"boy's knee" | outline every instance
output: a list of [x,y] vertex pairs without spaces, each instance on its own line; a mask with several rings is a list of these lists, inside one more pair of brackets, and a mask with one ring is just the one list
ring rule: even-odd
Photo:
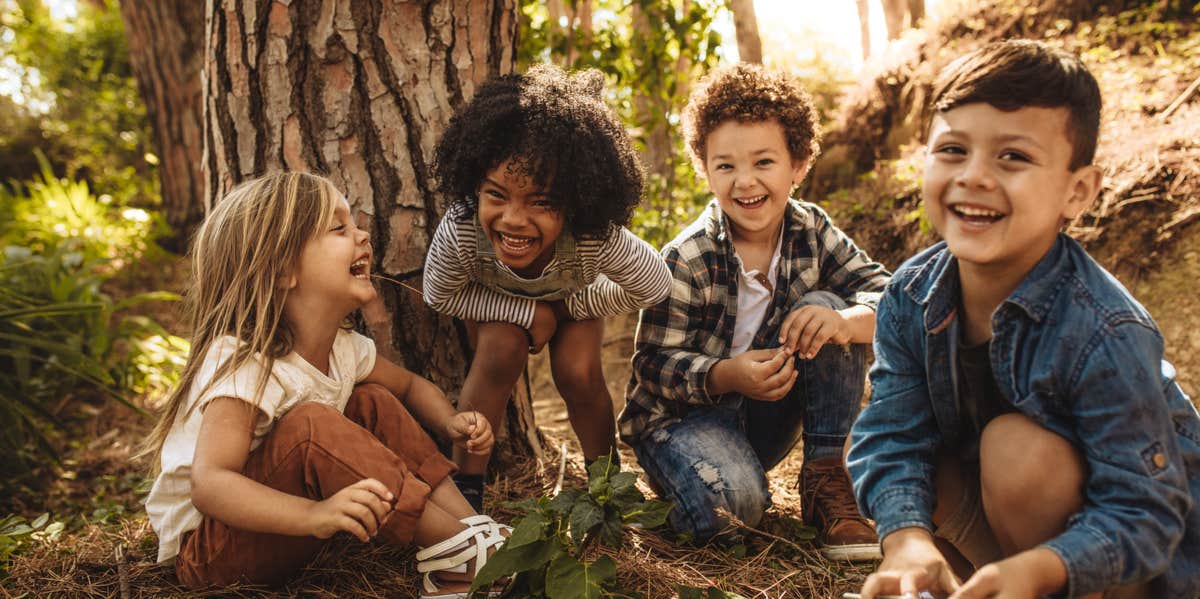
[[715,473],[707,480],[701,472],[701,484],[689,491],[696,495],[674,507],[671,523],[677,532],[690,534],[695,541],[704,542],[715,536],[730,525],[729,515],[748,526],[757,526],[770,503],[770,493],[752,480],[746,485],[733,480],[728,480]]
[[987,503],[1001,509],[1022,511],[1029,505],[1073,505],[1079,503],[1086,476],[1086,465],[1080,452],[1069,441],[1020,414],[1004,414],[993,419],[984,429],[980,438],[980,467],[981,487]]

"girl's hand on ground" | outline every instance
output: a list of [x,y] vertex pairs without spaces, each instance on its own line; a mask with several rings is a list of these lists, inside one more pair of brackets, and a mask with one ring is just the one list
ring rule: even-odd
[[921,591],[929,591],[940,597],[957,591],[960,584],[949,565],[933,543],[932,536],[924,529],[901,529],[884,537],[884,558],[876,572],[867,577],[860,594],[862,599],[873,599],[882,595],[910,595],[916,598]]
[[365,543],[377,533],[379,527],[392,508],[393,494],[379,481],[367,478],[359,481],[342,489],[332,496],[311,505],[308,516],[312,535],[318,538],[325,539],[340,531],[349,532]]
[[549,302],[538,301],[535,305],[535,311],[532,325],[528,330],[532,343],[530,347],[530,353],[539,353],[548,341],[552,338],[556,331],[559,318],[554,307]]
[[777,401],[785,397],[792,387],[798,374],[794,367],[791,353],[784,348],[772,348],[747,351],[734,357],[720,362],[714,369],[720,367],[723,372],[717,376],[727,381],[725,385],[718,385],[719,392],[735,391],[753,399],[763,401]]
[[801,358],[812,359],[826,343],[843,344],[849,343],[851,338],[850,326],[846,318],[836,310],[821,306],[805,305],[789,313],[782,324],[779,341],[792,352],[798,352]]
[[470,455],[486,455],[490,453],[494,442],[494,436],[489,422],[483,414],[475,411],[457,413],[448,420],[446,427],[446,435],[454,444],[466,449]]

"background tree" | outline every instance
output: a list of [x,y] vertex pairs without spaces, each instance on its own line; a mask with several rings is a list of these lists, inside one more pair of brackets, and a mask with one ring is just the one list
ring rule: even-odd
[[[488,2],[453,0],[358,2],[315,0],[263,3],[250,0],[213,0],[206,15],[204,171],[208,201],[219,198],[242,180],[279,167],[326,174],[346,195],[361,225],[371,232],[375,249],[372,270],[419,287],[428,244],[442,214],[433,194],[430,167],[435,143],[454,112],[486,78],[512,71],[516,61],[517,7],[515,0]],[[430,311],[416,292],[382,282],[380,299],[363,309],[363,318],[383,354],[451,391],[461,388],[470,351],[469,332],[463,324]],[[500,456],[540,450],[540,436],[532,421],[527,385],[519,385],[517,400],[511,404],[507,427],[498,425]]]
[[153,128],[160,165],[158,170],[163,213],[174,234],[163,242],[173,250],[182,253],[186,241],[205,214],[203,177],[201,171],[203,140],[203,128],[200,72],[204,56],[204,4],[200,2],[145,0],[123,0],[120,4],[132,69]]
[[902,36],[905,29],[917,27],[920,21],[924,18],[925,10],[924,0],[881,0],[889,40],[897,39]]
[[729,0],[729,5],[734,21],[740,62],[762,63],[763,59],[762,43],[760,38],[753,0]]

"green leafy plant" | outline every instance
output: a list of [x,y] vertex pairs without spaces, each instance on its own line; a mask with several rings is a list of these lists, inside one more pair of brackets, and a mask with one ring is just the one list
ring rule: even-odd
[[567,489],[555,496],[532,499],[512,504],[526,514],[515,522],[512,536],[489,560],[477,576],[471,588],[473,596],[481,596],[499,580],[509,578],[501,597],[561,599],[615,597],[639,597],[637,593],[616,588],[616,563],[606,555],[591,561],[584,560],[588,549],[595,541],[615,549],[623,544],[626,525],[654,528],[664,524],[672,505],[658,500],[649,500],[635,487],[636,475],[622,471],[606,457],[601,457],[589,467],[588,489]]
[[92,195],[85,184],[55,178],[42,156],[43,175],[31,183],[0,190],[0,305],[0,451],[18,458],[5,461],[4,473],[40,456],[56,456],[46,431],[60,424],[58,411],[68,397],[87,387],[138,410],[129,400],[130,396],[167,387],[173,382],[187,346],[152,319],[130,312],[148,301],[175,301],[175,293],[153,292],[117,299],[105,291],[106,285],[130,266],[153,263],[153,226],[145,213],[120,208]]
[[49,513],[44,513],[31,522],[27,522],[22,516],[11,514],[0,520],[0,574],[3,574],[10,557],[30,541],[41,542],[52,542],[57,540],[65,528],[64,522],[58,521],[51,522]]

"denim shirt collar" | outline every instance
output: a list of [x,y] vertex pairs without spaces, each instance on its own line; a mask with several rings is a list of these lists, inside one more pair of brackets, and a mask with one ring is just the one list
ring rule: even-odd
[[[905,292],[915,301],[924,307],[924,324],[927,332],[935,333],[945,329],[956,314],[960,293],[957,261],[941,241],[941,249],[935,257],[925,263],[905,287]],[[1060,232],[1053,245],[1004,302],[1022,309],[1034,322],[1041,322],[1050,310],[1056,296],[1061,289],[1060,279],[1069,271],[1069,253],[1066,249],[1069,238]]]

